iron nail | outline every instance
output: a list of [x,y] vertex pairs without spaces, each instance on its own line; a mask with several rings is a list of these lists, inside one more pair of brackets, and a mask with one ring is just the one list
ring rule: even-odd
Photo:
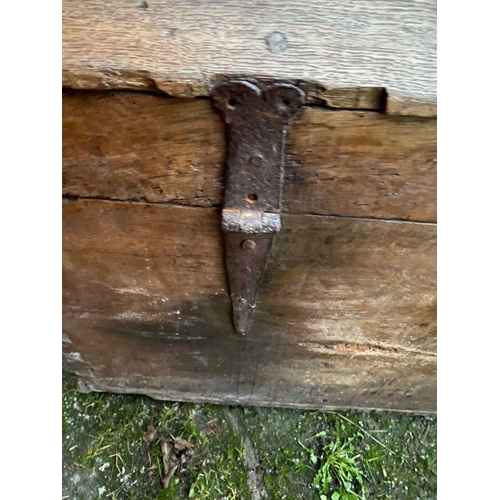
[[255,241],[251,240],[244,240],[242,243],[242,248],[247,250],[251,250],[255,248],[256,244]]
[[256,167],[260,167],[263,165],[264,159],[262,155],[260,154],[255,154],[251,159],[251,164]]

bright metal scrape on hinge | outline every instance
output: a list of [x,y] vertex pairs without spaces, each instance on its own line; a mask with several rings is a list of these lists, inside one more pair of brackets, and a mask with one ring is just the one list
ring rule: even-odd
[[284,155],[287,124],[294,118],[304,102],[305,94],[294,85],[283,83],[260,84],[248,81],[234,80],[219,84],[214,88],[213,95],[216,104],[223,113],[228,127],[228,147],[224,204],[222,215],[222,226],[225,236],[226,265],[233,309],[234,326],[238,333],[245,334],[249,328],[259,286],[263,276],[275,234],[281,227],[280,213],[284,170]]

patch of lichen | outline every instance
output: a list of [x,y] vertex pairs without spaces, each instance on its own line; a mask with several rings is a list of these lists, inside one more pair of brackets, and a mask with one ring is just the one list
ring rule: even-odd
[[[158,489],[158,473],[155,461],[155,457],[141,449],[143,435],[147,426],[154,421],[159,412],[158,404],[142,397],[134,398],[128,396],[92,393],[80,394],[74,390],[75,380],[73,376],[65,375],[63,379],[63,496],[68,494],[70,498],[97,498],[101,497],[116,498],[142,498]],[[145,496],[137,496],[138,490]]]
[[[227,498],[249,498],[246,472],[243,466],[241,438],[235,434],[225,421],[221,407],[213,405],[198,405],[162,402],[139,396],[94,393],[82,394],[75,391],[76,380],[73,375],[64,373],[63,381],[63,495],[73,499],[92,499],[103,498],[120,499]],[[161,489],[161,480],[164,474],[159,442],[161,438],[168,440],[181,437],[194,444],[194,455],[184,469],[178,471],[165,491]],[[148,446],[142,441],[148,425],[153,425],[158,431],[158,438]]]

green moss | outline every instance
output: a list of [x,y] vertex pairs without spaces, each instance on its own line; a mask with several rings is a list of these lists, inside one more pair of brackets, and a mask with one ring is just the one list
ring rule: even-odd
[[[333,412],[317,412],[279,409],[231,408],[231,414],[238,420],[241,431],[237,436],[227,421],[222,406],[162,402],[139,396],[94,393],[82,394],[75,391],[76,380],[72,374],[63,375],[63,497],[90,500],[101,498],[134,500],[187,498],[202,499],[251,499],[244,459],[243,437],[247,437],[252,442],[259,460],[256,471],[271,500],[286,499],[321,499],[321,486],[315,478],[328,461],[329,452],[335,447],[348,447],[347,458],[355,458],[356,468],[361,471],[367,499],[436,499],[436,422],[435,418],[381,413]],[[178,470],[166,490],[161,490],[161,480],[164,474],[159,439],[171,439],[181,437],[194,445],[193,456],[183,470]],[[148,424],[158,429],[158,440],[144,447],[143,440]],[[313,451],[318,459],[312,464],[310,452],[303,447]],[[339,481],[332,480],[329,491],[333,492]],[[359,495],[361,488],[358,483],[356,491]]]
[[[76,381],[73,375],[65,374],[63,380],[63,496],[90,499],[104,497],[120,499],[218,498],[244,498],[249,495],[246,472],[243,466],[241,437],[235,435],[225,420],[220,407],[213,405],[200,405],[158,402],[145,397],[98,393],[80,394],[74,389]],[[187,467],[171,480],[168,489],[160,490],[160,483],[163,476],[162,456],[159,444],[159,437],[169,440],[180,436],[194,444],[194,454]],[[148,447],[143,445],[143,438],[149,424],[158,429],[158,439]],[[216,428],[208,429],[211,421]]]

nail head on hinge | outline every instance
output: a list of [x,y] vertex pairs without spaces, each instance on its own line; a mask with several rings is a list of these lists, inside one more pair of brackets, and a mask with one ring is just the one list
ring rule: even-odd
[[251,240],[244,240],[241,245],[243,249],[248,250],[252,250],[254,249],[256,245],[255,241]]
[[255,154],[251,159],[251,164],[256,167],[260,167],[263,165],[264,159],[262,155],[258,154]]

